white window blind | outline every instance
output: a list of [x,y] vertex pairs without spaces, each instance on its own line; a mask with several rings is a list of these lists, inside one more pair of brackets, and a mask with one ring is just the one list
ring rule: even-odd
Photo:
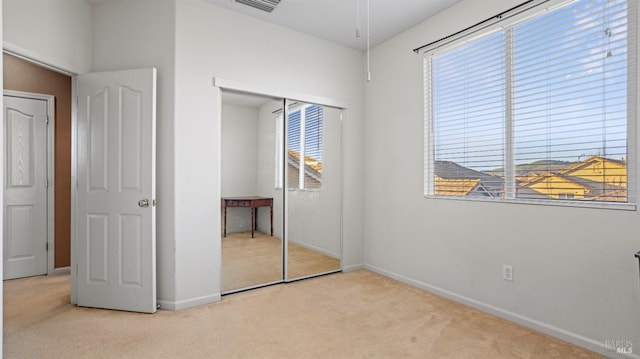
[[636,1],[616,0],[580,0],[549,10],[538,7],[527,10],[526,19],[500,23],[499,28],[487,29],[484,35],[475,33],[475,39],[466,39],[440,52],[425,54],[425,195],[432,196],[477,197],[521,200],[611,202],[633,203],[635,180],[628,168],[634,158],[636,107]]
[[[505,73],[504,34],[500,32],[483,38],[433,58],[433,112],[435,137],[434,148],[435,159],[434,168],[436,173],[435,184],[437,194],[483,196],[499,196],[503,187],[503,178],[489,176],[485,171],[504,167],[505,143]],[[487,190],[469,191],[473,187],[477,187],[483,179]]]
[[304,109],[305,116],[304,127],[304,165],[305,169],[304,184],[304,188],[311,189],[319,189],[321,185],[322,162],[323,140],[323,110],[322,106],[316,105],[311,105]]

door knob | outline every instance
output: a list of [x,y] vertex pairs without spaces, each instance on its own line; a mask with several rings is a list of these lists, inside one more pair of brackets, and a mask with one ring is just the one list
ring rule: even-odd
[[142,208],[146,208],[149,207],[150,201],[149,203],[149,199],[142,199],[138,201],[138,206]]

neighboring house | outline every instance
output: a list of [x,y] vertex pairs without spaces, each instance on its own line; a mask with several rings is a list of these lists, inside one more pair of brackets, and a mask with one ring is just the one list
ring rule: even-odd
[[[530,181],[520,185],[531,189],[549,198],[558,199],[568,199],[585,200],[612,196],[613,192],[620,193],[621,188],[605,183],[595,181],[580,177],[557,173],[550,172]],[[622,189],[625,193],[624,196],[616,196],[617,201],[626,201],[626,190]],[[522,197],[530,198],[527,195]]]
[[[536,192],[544,198],[561,199],[590,200],[622,202],[627,202],[626,183],[627,179],[626,162],[595,156],[584,161],[575,163],[558,172],[548,172],[533,178],[528,181],[519,183],[519,188],[527,188]],[[527,198],[539,198],[533,193],[529,192],[528,194],[523,193],[520,197]]]
[[627,184],[627,167],[626,160],[616,160],[597,156],[593,156],[584,161],[576,163],[560,172],[562,174],[582,178],[588,180],[613,186],[617,188],[626,188]]
[[[317,189],[321,188],[322,182],[322,162],[308,156],[305,156],[304,167],[304,189]],[[300,153],[289,149],[288,152],[288,175],[289,187],[297,188],[298,186],[293,184],[299,183]]]
[[435,176],[435,195],[452,196],[468,196],[472,192],[476,190],[480,184],[480,179],[448,179]]
[[[573,163],[560,167],[556,166],[547,171],[541,171],[531,172],[517,176],[516,197],[521,198],[589,200],[621,202],[627,202],[627,196],[626,186],[627,178],[626,161],[594,156],[584,161]],[[467,168],[451,161],[435,161],[434,165],[435,175],[435,195],[458,196],[503,197],[503,177]]]
[[434,161],[435,180],[435,187],[434,191],[436,195],[460,196],[497,197],[502,197],[503,193],[503,180],[501,177],[470,169],[451,161]]

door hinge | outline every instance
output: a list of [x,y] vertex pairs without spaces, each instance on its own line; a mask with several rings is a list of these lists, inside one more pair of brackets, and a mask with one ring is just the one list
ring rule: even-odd
[[45,247],[46,247],[46,251],[50,250],[49,249],[49,244],[47,241]]
[[49,116],[47,116],[49,115],[45,116],[45,124],[48,125],[49,123]]
[[46,178],[45,179],[45,187],[48,188],[49,188],[49,181],[48,177]]

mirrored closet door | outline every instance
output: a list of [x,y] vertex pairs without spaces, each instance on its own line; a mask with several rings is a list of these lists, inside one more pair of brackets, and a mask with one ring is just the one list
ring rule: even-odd
[[341,270],[342,196],[342,110],[317,104],[288,100],[271,96],[250,94],[226,89],[222,91],[221,156],[222,270],[222,293],[226,294],[271,284],[300,279]]
[[276,119],[282,116],[283,99],[224,90],[222,94],[221,153],[222,269],[222,292],[227,293],[283,281],[283,219],[284,203],[282,190],[276,188],[276,142],[283,142],[276,139]]
[[287,100],[286,143],[286,183],[285,210],[286,280],[294,280],[340,270],[341,251],[342,185],[342,110],[322,105]]

